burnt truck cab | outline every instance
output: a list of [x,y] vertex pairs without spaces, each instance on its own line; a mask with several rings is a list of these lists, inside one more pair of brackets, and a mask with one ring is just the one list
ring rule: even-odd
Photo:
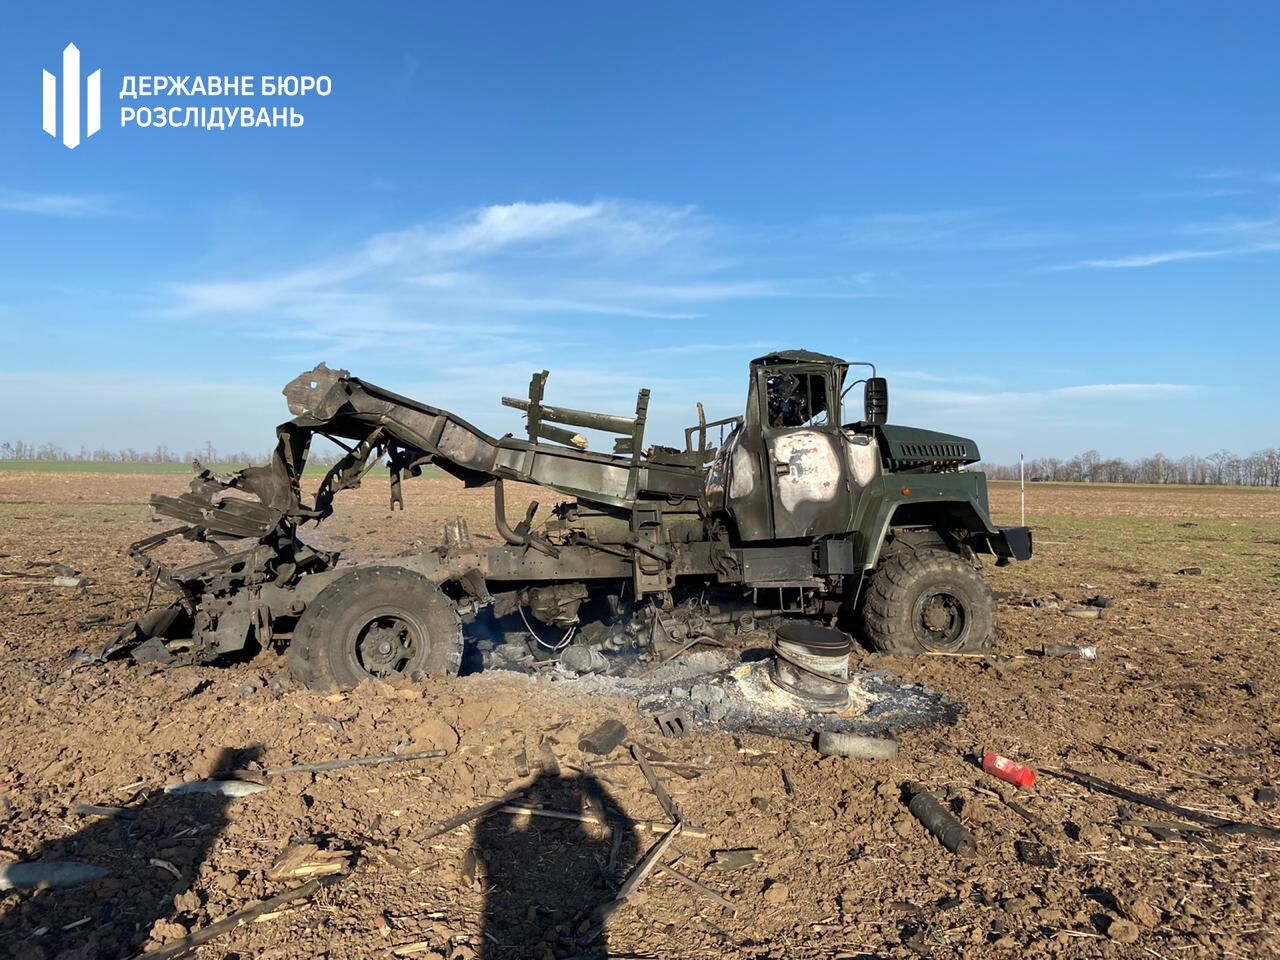
[[802,350],[768,354],[751,362],[746,410],[742,422],[717,453],[708,472],[704,501],[708,512],[723,515],[739,540],[746,542],[841,539],[860,570],[873,569],[890,534],[929,529],[979,553],[994,554],[998,562],[1031,557],[1031,537],[1027,528],[997,526],[990,522],[985,474],[964,469],[981,458],[974,440],[929,430],[887,424],[888,385],[872,371],[864,383],[864,417],[844,424],[840,415],[845,395],[849,363],[838,358]]

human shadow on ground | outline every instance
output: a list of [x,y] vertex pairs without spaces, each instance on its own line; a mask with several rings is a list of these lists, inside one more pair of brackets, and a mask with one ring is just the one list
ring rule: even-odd
[[[136,955],[147,941],[155,921],[166,918],[189,926],[201,902],[191,888],[198,870],[227,823],[230,798],[205,794],[160,794],[129,810],[130,816],[92,819],[80,830],[42,845],[22,862],[46,867],[57,862],[74,862],[106,869],[106,875],[77,886],[0,892],[0,955],[22,960],[118,960]],[[254,747],[242,751],[222,750],[214,770],[224,771],[245,766],[260,755],[262,748]]]
[[596,911],[611,900],[638,855],[639,843],[636,828],[596,777],[585,775],[563,777],[544,774],[511,798],[511,803],[592,815],[606,821],[608,825],[496,812],[490,813],[477,824],[468,860],[474,857],[476,879],[484,885],[485,897],[482,939],[476,946],[478,954],[487,960],[574,958],[593,960],[610,956]]

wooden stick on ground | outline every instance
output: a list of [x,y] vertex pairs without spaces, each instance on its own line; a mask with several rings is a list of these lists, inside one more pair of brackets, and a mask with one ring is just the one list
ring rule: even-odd
[[275,776],[295,773],[328,771],[358,766],[369,766],[395,762],[444,757],[449,752],[440,748],[422,751],[401,753],[393,753],[370,757],[340,759],[298,764],[285,767],[269,769],[266,772],[268,776]]
[[158,949],[137,955],[134,960],[170,960],[182,956],[203,944],[231,932],[239,926],[260,916],[277,910],[284,905],[311,896],[324,886],[335,881],[334,876],[314,879],[276,896],[244,908],[213,924]]
[[468,823],[500,809],[511,800],[513,796],[506,796],[477,805],[450,818],[430,829],[421,837],[423,841],[452,831]]
[[[563,811],[503,802],[501,806],[497,807],[498,812],[519,815],[524,815],[614,826],[629,827],[648,833],[661,833],[670,829],[673,824],[659,821],[605,818],[594,814],[584,814],[572,811]],[[682,831],[683,835],[695,839],[710,839],[710,833],[704,830],[685,826]]]
[[680,881],[709,899],[717,903],[734,914],[738,913],[737,905],[705,885],[670,866],[665,864],[658,864],[656,869]]
[[657,798],[664,811],[671,820],[678,822],[684,819],[678,807],[658,778],[640,746],[633,743],[630,748],[631,754],[639,766],[652,791]]
[[633,894],[643,882],[659,865],[659,860],[673,841],[681,833],[682,825],[678,821],[652,846],[626,880],[614,900],[605,906],[604,915],[607,916]]

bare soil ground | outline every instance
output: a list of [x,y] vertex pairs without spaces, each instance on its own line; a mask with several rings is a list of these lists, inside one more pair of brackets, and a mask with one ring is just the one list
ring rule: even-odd
[[[576,692],[575,685],[497,673],[412,685],[367,684],[353,693],[324,696],[291,685],[281,656],[226,666],[168,670],[123,663],[81,664],[67,654],[99,647],[144,604],[148,588],[118,551],[151,531],[147,494],[182,489],[184,477],[0,472],[0,571],[33,572],[27,561],[65,562],[93,580],[81,591],[0,578],[0,861],[73,860],[109,867],[110,876],[77,889],[0,893],[0,950],[22,959],[124,957],[157,948],[302,881],[268,879],[269,866],[292,841],[357,851],[354,870],[307,899],[201,947],[199,957],[719,957],[1280,956],[1279,839],[1214,832],[1161,840],[1145,823],[1181,819],[1093,792],[1043,772],[1029,791],[986,777],[969,758],[989,749],[1043,768],[1075,767],[1195,810],[1280,827],[1280,807],[1254,792],[1280,782],[1280,676],[1273,650],[1280,613],[1280,494],[1252,490],[1032,485],[1027,512],[1039,542],[1035,560],[987,571],[996,590],[1062,596],[1068,605],[1098,593],[1114,599],[1104,620],[1075,620],[1058,609],[1001,604],[1001,654],[1018,655],[1047,643],[1096,644],[1098,659],[892,660],[861,653],[862,669],[886,670],[959,699],[969,708],[956,724],[902,732],[900,758],[890,763],[820,757],[808,744],[754,735],[704,735],[665,741],[632,701]],[[604,762],[579,750],[578,739],[610,716],[626,723],[636,741],[706,769],[693,780],[663,772],[666,789],[708,838],[678,836],[662,860],[736,903],[733,914],[661,871],[606,923],[603,941],[579,945],[580,917],[602,900],[656,838],[656,834],[498,813],[433,838],[428,828],[478,803],[516,791],[545,806],[659,821],[665,816],[640,772],[621,749]],[[382,480],[346,496],[315,539],[358,557],[384,556],[437,544],[442,520],[462,512],[476,537],[492,534],[491,495],[438,478],[406,483],[406,511],[390,514]],[[163,794],[160,787],[255,763],[266,766],[432,748],[448,749],[447,758],[270,778],[267,790],[239,799]],[[949,804],[978,839],[976,858],[950,856],[906,811],[901,784],[912,779],[953,789]],[[732,872],[712,869],[712,849],[758,847],[760,864]],[[993,484],[996,519],[1017,522],[1017,487]],[[1052,866],[1022,862],[1014,843],[1038,840],[1054,854]],[[78,817],[78,802],[130,808],[132,819]],[[1005,802],[1012,798],[1037,821],[1030,824]],[[537,767],[551,753],[560,776]]]

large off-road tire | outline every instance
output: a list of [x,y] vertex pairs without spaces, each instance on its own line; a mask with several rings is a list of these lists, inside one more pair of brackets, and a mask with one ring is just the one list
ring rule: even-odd
[[863,605],[863,627],[875,649],[888,654],[913,656],[931,652],[991,652],[996,648],[996,599],[975,565],[961,556],[941,549],[902,549],[887,556],[869,579]]
[[453,604],[437,585],[421,574],[401,567],[381,566],[354,570],[322,589],[298,620],[288,652],[290,671],[299,682],[315,690],[349,689],[370,678],[388,679],[396,675],[457,675],[462,658],[462,624]]

